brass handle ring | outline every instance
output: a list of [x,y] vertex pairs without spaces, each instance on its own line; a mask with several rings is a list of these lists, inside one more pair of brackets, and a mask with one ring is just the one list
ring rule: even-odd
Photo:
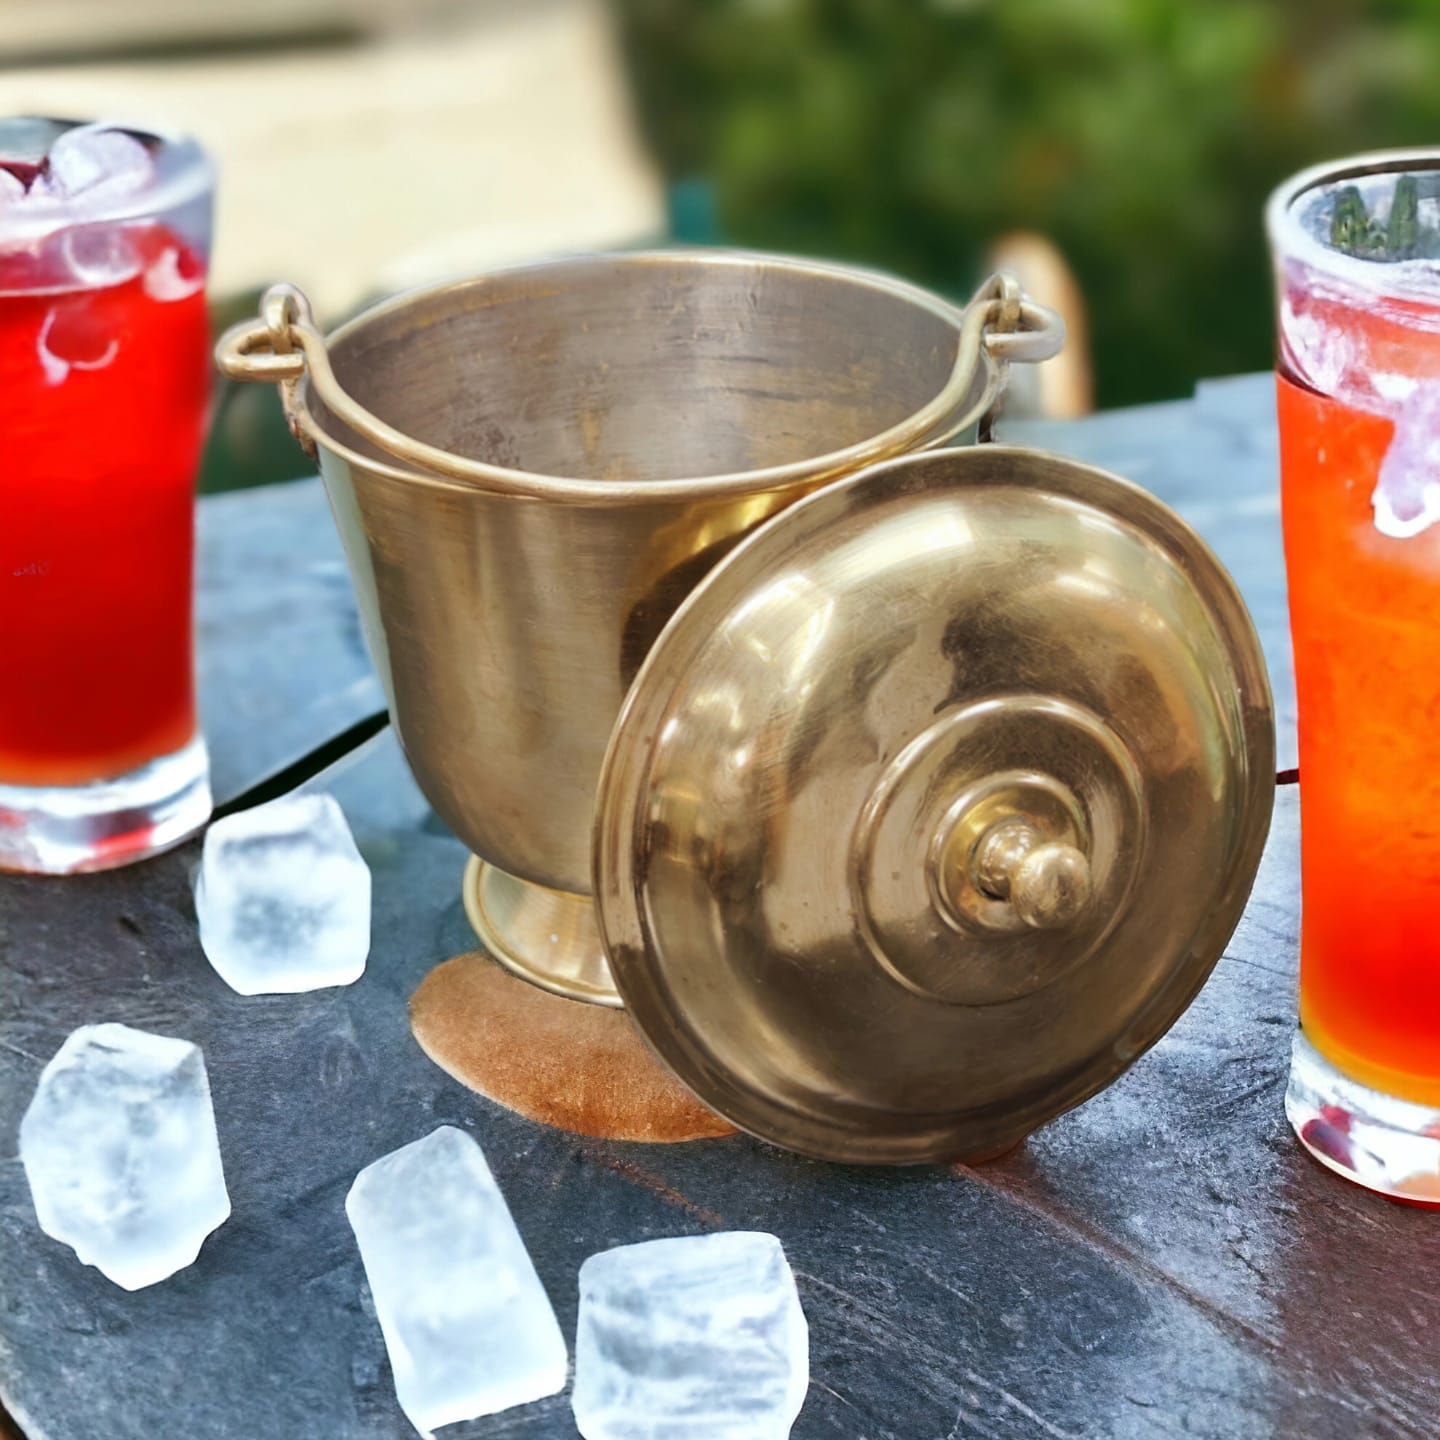
[[324,359],[324,340],[316,326],[308,299],[296,287],[282,284],[270,287],[261,299],[259,322],[242,322],[228,329],[216,344],[215,358],[218,369],[228,378],[240,382],[278,382],[286,418],[293,436],[312,461],[318,463],[318,446],[306,425],[297,392],[299,382],[306,372],[307,360],[317,353]]
[[301,291],[290,285],[276,285],[267,290],[262,298],[259,321],[243,322],[228,329],[217,343],[215,353],[217,367],[229,378],[241,382],[294,381],[303,376],[306,361],[302,337],[307,330],[319,340],[308,301]]
[[1001,272],[990,277],[976,293],[965,313],[967,323],[974,315],[981,329],[981,342],[989,355],[996,360],[1014,363],[1034,363],[1053,358],[1063,347],[1066,336],[1064,320],[1057,311],[1029,299],[1013,275]]

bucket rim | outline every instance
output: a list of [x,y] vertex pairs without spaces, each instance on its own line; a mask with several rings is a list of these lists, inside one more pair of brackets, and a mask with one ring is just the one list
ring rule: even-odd
[[[1003,388],[1007,366],[982,343],[992,301],[985,286],[969,304],[961,307],[909,282],[866,268],[740,249],[664,248],[638,251],[582,253],[484,271],[468,277],[412,288],[377,302],[324,336],[302,333],[297,337],[306,354],[306,373],[294,392],[295,418],[320,446],[359,468],[400,482],[595,505],[764,494],[814,484],[902,454],[932,446],[972,426],[994,403]],[[760,266],[867,288],[925,310],[954,328],[957,357],[947,380],[931,399],[893,426],[851,445],[785,464],[737,472],[643,480],[623,480],[547,474],[497,465],[431,446],[391,426],[352,399],[337,383],[328,352],[386,317],[441,296],[468,294],[504,279],[595,267],[638,268],[662,264],[708,268]],[[333,424],[371,443],[383,456],[362,455]],[[317,415],[309,400],[316,393],[334,421],[328,424]]]

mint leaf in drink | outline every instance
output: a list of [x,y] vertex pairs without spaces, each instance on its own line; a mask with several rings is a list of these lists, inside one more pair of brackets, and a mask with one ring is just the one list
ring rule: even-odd
[[1401,175],[1396,184],[1386,231],[1386,259],[1409,259],[1415,256],[1420,236],[1419,213],[1419,193],[1416,178],[1412,175]]
[[1336,193],[1331,221],[1330,238],[1333,247],[1353,256],[1364,257],[1372,255],[1377,247],[1377,237],[1360,190],[1351,184],[1342,188]]

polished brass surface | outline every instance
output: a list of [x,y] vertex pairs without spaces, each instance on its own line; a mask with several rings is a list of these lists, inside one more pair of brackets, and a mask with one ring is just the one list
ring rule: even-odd
[[1262,851],[1274,795],[1273,710],[1258,640],[1232,582],[1195,533],[1152,496],[1096,469],[1035,452],[986,446],[901,458],[825,488],[752,535],[692,594],[650,653],[616,727],[601,779],[594,858],[600,925],[624,1002],[656,1051],[701,1099],[738,1125],[778,1144],[827,1159],[894,1163],[993,1154],[1109,1083],[1176,1020],[1207,976],[1239,918]]
[[468,919],[490,955],[518,977],[555,994],[618,1008],[621,1002],[613,984],[599,933],[592,898],[525,882],[472,855],[463,878],[463,900]]
[[[1022,814],[992,823],[969,853],[968,875],[987,898],[1008,903],[1021,923],[1035,929],[1061,929],[1074,921],[1090,900],[1091,878],[1086,851],[1049,835],[1046,828]],[[952,883],[951,900],[964,889]]]
[[396,297],[321,338],[298,291],[279,286],[266,297],[260,322],[234,328],[216,346],[220,368],[235,378],[280,381],[295,430],[318,445],[320,467],[348,556],[367,637],[406,756],[427,799],[471,850],[519,884],[544,887],[524,903],[510,886],[505,919],[486,932],[515,972],[587,1000],[612,1000],[584,925],[537,932],[529,923],[567,891],[578,908],[590,886],[590,833],[596,782],[612,724],[638,668],[676,606],[745,533],[810,491],[875,459],[970,436],[1002,386],[1008,362],[1053,354],[1064,328],[998,276],[962,311],[918,289],[862,272],[768,257],[709,251],[586,257],[508,271]]
[[[1053,695],[1001,692],[965,698],[942,713],[884,767],[857,823],[850,882],[859,927],[880,964],[917,993],[981,1004],[1016,998],[1025,987],[1047,983],[1093,943],[1094,932],[1125,901],[1138,849],[1117,845],[1115,836],[1143,836],[1142,783],[1134,759],[1108,725],[1082,706]],[[1073,916],[1069,931],[1039,952],[1027,933],[1040,913],[1023,914],[995,874],[987,887],[979,873],[988,836],[1019,817],[1045,841],[1073,846],[1084,855],[1087,914]],[[991,940],[964,970],[950,962],[949,931]],[[991,757],[1019,757],[1024,766],[1000,762]],[[924,867],[912,863],[923,841]]]

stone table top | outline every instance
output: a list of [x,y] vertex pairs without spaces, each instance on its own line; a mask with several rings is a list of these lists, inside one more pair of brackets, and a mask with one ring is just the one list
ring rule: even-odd
[[[479,1138],[572,1341],[578,1266],[589,1253],[625,1242],[719,1228],[761,1228],[779,1235],[795,1269],[811,1332],[812,1383],[796,1440],[1070,1440],[1433,1437],[1440,1405],[1440,1296],[1428,1266],[1435,1220],[1348,1187],[1312,1164],[1291,1139],[1281,1107],[1296,995],[1299,786],[1281,785],[1270,842],[1250,906],[1213,977],[1178,1025],[1116,1084],[994,1164],[876,1171],[809,1162],[744,1137],[660,1147],[587,1140],[535,1125],[464,1090],[425,1059],[407,1028],[407,999],[436,962],[474,946],[458,897],[465,852],[420,797],[387,730],[319,769],[365,731],[380,698],[361,645],[347,580],[316,481],[203,502],[200,669],[218,796],[232,803],[306,779],[340,797],[374,873],[374,941],[367,975],[348,989],[245,999],[226,989],[199,952],[189,885],[198,842],[127,870],[65,881],[0,878],[0,1395],[29,1440],[398,1440],[413,1433],[400,1411],[342,1199],[361,1165],[445,1122]],[[119,1290],[38,1230],[14,1141],[39,1069],[75,1025],[104,1018],[186,1037],[205,1050],[235,1212],[186,1271],[134,1295]],[[1192,520],[1235,574],[1262,634],[1278,697],[1281,767],[1294,766],[1294,726],[1269,381],[1253,376],[1202,387],[1193,401],[1009,429],[1008,437],[1090,459],[1150,487]],[[442,1432],[445,1437],[574,1437],[567,1394]]]

